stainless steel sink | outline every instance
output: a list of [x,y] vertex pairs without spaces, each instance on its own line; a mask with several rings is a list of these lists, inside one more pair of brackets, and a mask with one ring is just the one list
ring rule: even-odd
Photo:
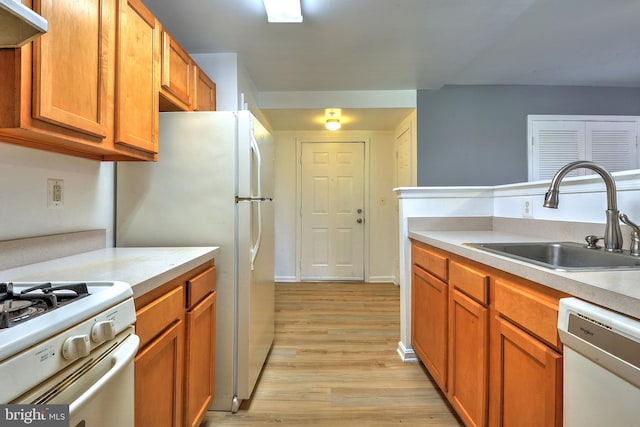
[[608,252],[601,249],[591,249],[582,244],[571,242],[519,242],[517,243],[464,243],[466,245],[504,256],[560,271],[583,271],[620,269],[640,269],[640,257],[635,257],[623,252],[621,253]]

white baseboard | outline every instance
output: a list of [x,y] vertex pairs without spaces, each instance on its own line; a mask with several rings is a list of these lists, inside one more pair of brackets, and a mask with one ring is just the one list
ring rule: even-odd
[[295,276],[275,276],[274,281],[277,282],[296,282],[296,280]]
[[371,283],[395,283],[395,276],[370,276],[368,282]]
[[397,352],[404,363],[409,363],[418,362],[417,356],[415,352],[412,348],[408,347],[401,341],[399,341],[398,344]]

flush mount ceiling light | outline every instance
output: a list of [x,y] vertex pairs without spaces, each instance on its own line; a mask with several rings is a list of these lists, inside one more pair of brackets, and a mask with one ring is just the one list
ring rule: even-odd
[[330,108],[325,110],[325,126],[327,130],[333,131],[338,130],[341,126],[340,120],[341,112],[341,108]]
[[301,23],[303,19],[301,12],[300,0],[263,0],[268,18],[268,22],[273,23]]

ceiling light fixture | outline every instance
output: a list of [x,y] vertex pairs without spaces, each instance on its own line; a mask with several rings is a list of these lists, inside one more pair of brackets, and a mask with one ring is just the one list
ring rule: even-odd
[[330,108],[325,110],[325,125],[326,129],[330,131],[334,131],[340,129],[341,125],[340,120],[341,113],[341,109],[337,108]]
[[300,0],[263,0],[268,18],[268,22],[273,23],[299,23],[303,22],[303,18],[301,12]]

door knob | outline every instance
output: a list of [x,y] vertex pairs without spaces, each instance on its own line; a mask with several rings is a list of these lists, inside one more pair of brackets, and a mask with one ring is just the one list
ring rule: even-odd
[[362,218],[359,218],[355,221],[359,224],[362,224],[363,223],[363,219]]

